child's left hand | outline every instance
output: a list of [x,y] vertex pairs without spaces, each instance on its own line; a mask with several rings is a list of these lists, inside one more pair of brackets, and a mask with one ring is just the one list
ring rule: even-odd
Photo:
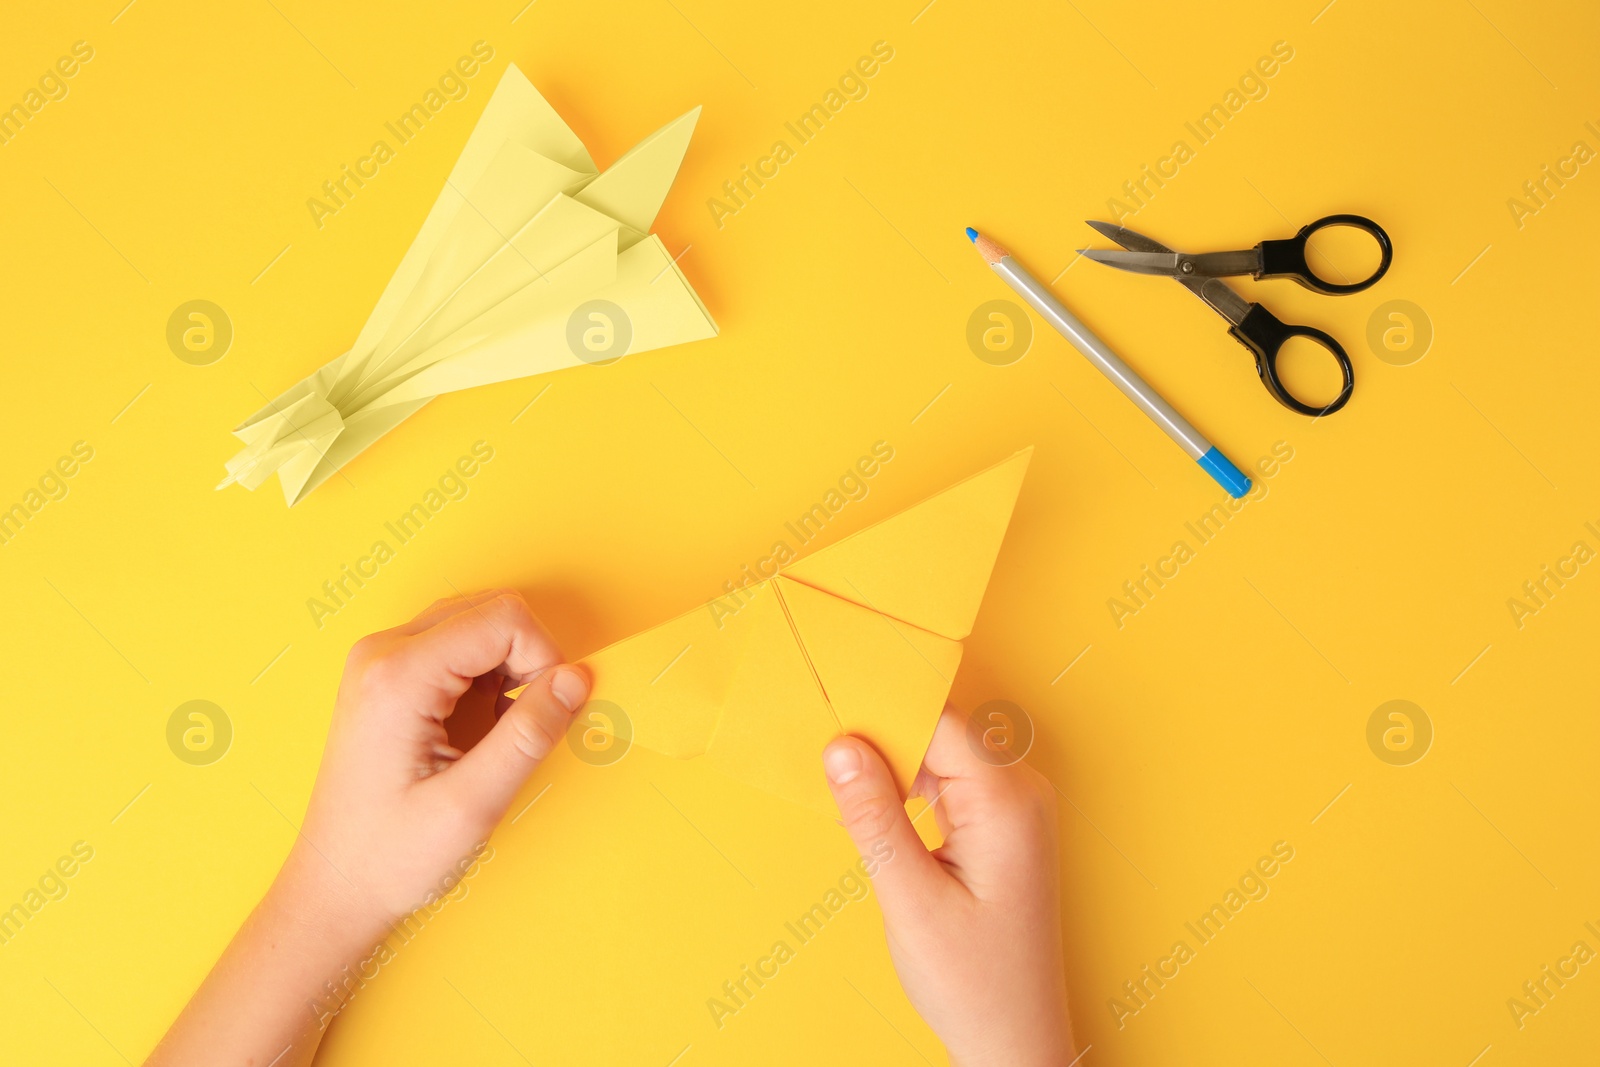
[[[581,669],[568,665],[521,595],[503,590],[437,602],[407,624],[363,638],[351,651],[341,681],[322,763],[301,830],[278,877],[148,1062],[163,1067],[245,1062],[290,1067],[310,1064],[329,1014],[342,1002],[347,972],[390,933],[390,925],[448,891],[503,816],[530,773],[562,740],[575,712],[586,701],[590,686]],[[445,724],[474,684],[491,690],[504,714],[465,754],[450,744]],[[500,694],[519,685],[527,687],[513,702]]]
[[[365,637],[351,649],[340,685],[326,749],[292,864],[313,874],[327,894],[350,901],[352,922],[379,935],[394,921],[422,906],[429,894],[443,895],[461,873],[457,865],[488,837],[533,769],[562,741],[573,714],[587,699],[589,685],[581,669],[563,665],[562,655],[520,594],[502,590],[436,602],[409,623]],[[493,688],[502,714],[491,730],[465,754],[449,744],[444,723],[477,679]],[[524,684],[528,687],[513,702],[499,693]]]

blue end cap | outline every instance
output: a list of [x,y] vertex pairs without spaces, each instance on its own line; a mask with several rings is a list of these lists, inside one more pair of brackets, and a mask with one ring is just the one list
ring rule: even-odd
[[966,227],[965,232],[969,239],[969,241],[975,242],[978,236],[978,232],[974,228]]
[[1250,479],[1230,462],[1217,447],[1212,447],[1207,453],[1198,459],[1198,464],[1220,485],[1234,498],[1242,498],[1250,491],[1252,484]]

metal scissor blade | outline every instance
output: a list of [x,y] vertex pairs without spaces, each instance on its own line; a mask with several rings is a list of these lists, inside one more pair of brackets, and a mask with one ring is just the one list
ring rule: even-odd
[[1177,276],[1181,256],[1176,253],[1133,251],[1129,250],[1087,250],[1079,249],[1079,253],[1085,257],[1108,266],[1133,273],[1164,276]]
[[[1230,323],[1237,325],[1249,308],[1249,303],[1224,283],[1214,278],[1187,277],[1175,272],[1148,271],[1147,273],[1165,273],[1194,294]],[[1178,258],[1173,250],[1152,239],[1120,226],[1086,219],[1086,224],[1108,239],[1135,253],[1158,254]],[[1106,262],[1095,255],[1093,249],[1082,252],[1086,257]],[[1121,266],[1114,262],[1107,265]]]
[[1086,224],[1108,239],[1131,251],[1143,252],[1172,253],[1173,250],[1152,239],[1117,225],[1093,220],[1086,220]]

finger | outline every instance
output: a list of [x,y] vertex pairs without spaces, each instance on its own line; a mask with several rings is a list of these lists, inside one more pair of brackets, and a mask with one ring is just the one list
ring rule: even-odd
[[953,705],[947,705],[943,710],[924,758],[923,767],[937,778],[978,778],[987,777],[998,768],[980,758],[968,740],[968,717]]
[[575,713],[588,698],[589,681],[580,668],[562,664],[540,674],[525,689],[485,737],[438,778],[465,806],[477,814],[485,831],[498,822],[531,772],[563,739]]
[[928,775],[927,784],[937,786],[939,822],[947,843],[962,827],[1007,820],[1021,808],[1035,802],[1034,790],[1026,778],[1028,770],[1024,764],[1000,765],[981,758],[978,746],[972,743],[967,716],[952,706],[946,706],[924,759],[922,775]]
[[562,661],[561,653],[519,594],[505,594],[467,607],[408,639],[399,654],[404,657],[408,674],[454,698],[462,695],[474,677],[496,671],[522,683]]
[[830,742],[823,754],[824,769],[844,826],[868,867],[886,912],[905,907],[937,890],[946,875],[923,845],[909,819],[890,772],[880,755],[867,742],[845,735]]
[[[911,795],[921,797],[932,811],[941,836],[948,837],[951,827],[948,815],[942,802],[944,794],[951,783],[934,775],[924,767],[918,772],[911,789]],[[914,826],[924,815],[920,814],[912,819]]]
[[947,705],[936,728],[913,788],[935,808],[935,815],[942,835],[947,841],[958,824],[952,808],[959,814],[963,795],[970,793],[972,780],[983,774],[984,766],[974,756],[966,742],[966,718],[956,708]]
[[515,697],[508,695],[507,690],[515,690],[519,688],[518,683],[503,677],[497,677],[498,691],[493,710],[493,716],[497,720],[507,711],[514,702]]
[[500,596],[517,595],[516,591],[508,588],[498,588],[465,595],[457,595],[436,600],[411,620],[395,629],[402,633],[411,634],[422,632],[448,617],[458,613],[468,607],[483,603]]

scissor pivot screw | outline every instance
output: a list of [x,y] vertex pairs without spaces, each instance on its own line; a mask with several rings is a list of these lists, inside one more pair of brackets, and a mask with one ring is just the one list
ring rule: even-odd
[[1194,273],[1194,264],[1190,260],[1185,260],[1180,263],[1179,268],[1182,273],[1187,275]]

